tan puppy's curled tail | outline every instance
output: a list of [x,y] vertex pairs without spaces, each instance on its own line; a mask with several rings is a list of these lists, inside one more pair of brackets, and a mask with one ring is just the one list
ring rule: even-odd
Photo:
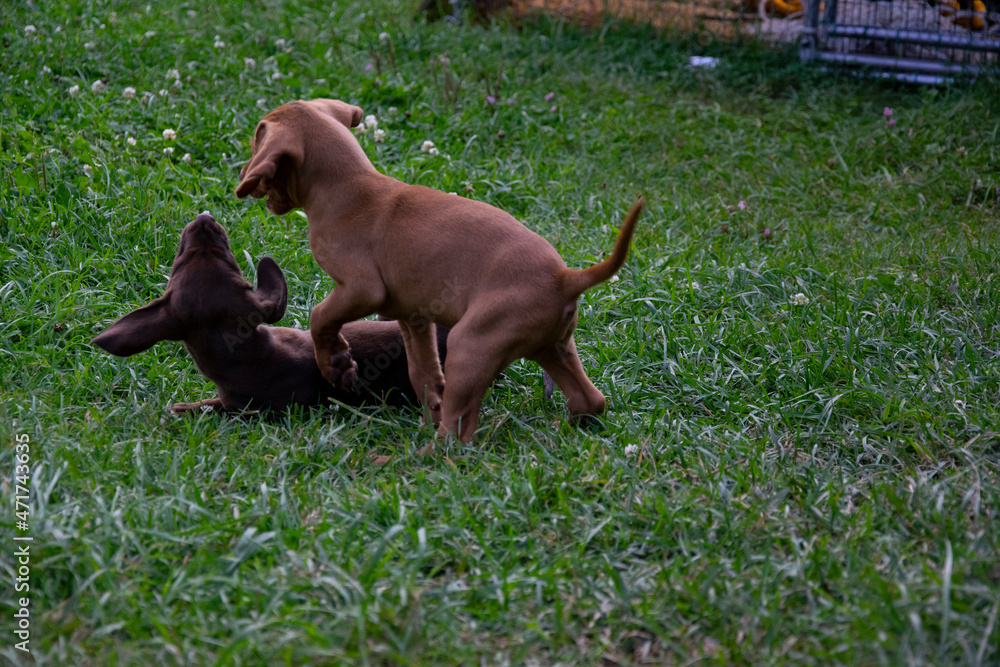
[[562,275],[563,287],[564,294],[571,298],[577,298],[584,292],[594,286],[608,280],[619,271],[626,259],[636,222],[646,201],[640,196],[629,211],[623,223],[614,248],[610,256],[601,262],[582,270],[566,269]]

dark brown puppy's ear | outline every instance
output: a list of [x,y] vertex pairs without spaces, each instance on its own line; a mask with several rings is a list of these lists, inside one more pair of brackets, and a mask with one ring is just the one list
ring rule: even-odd
[[278,321],[284,316],[287,305],[287,283],[281,270],[275,261],[269,257],[263,257],[260,261],[257,268],[257,287],[253,294],[266,324],[273,324]]
[[290,130],[279,123],[270,123],[265,120],[259,123],[253,141],[253,156],[240,172],[241,181],[235,192],[236,196],[241,199],[251,195],[261,199],[266,193],[258,188],[263,179],[275,179],[281,161],[288,159],[296,163],[301,162],[301,151],[292,140]]
[[145,351],[161,340],[180,340],[182,336],[180,327],[169,314],[169,297],[165,295],[121,318],[102,333],[93,339],[91,343],[116,356],[127,357]]

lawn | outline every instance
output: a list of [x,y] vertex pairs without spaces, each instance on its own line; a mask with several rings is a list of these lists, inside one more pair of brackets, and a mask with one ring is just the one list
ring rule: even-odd
[[[547,19],[486,25],[412,22],[410,0],[358,2],[140,3],[6,1],[0,9],[0,426],[4,548],[0,656],[21,664],[14,614],[28,594],[31,657],[38,665],[377,664],[1000,664],[1000,106],[997,80],[926,89],[827,73],[799,65],[795,51],[719,43],[620,25],[591,33]],[[273,420],[167,416],[168,404],[210,397],[214,391],[179,343],[163,343],[128,360],[111,357],[88,342],[114,320],[162,294],[183,225],[205,209],[223,223],[249,280],[260,257],[274,256],[289,278],[290,304],[282,325],[305,327],[311,307],[333,287],[309,254],[306,220],[296,211],[280,218],[233,194],[256,121],[283,101],[332,96],[362,106],[384,132],[357,137],[380,172],[500,206],[551,241],[572,267],[588,266],[610,249],[624,213],[640,192],[649,201],[621,276],[583,295],[577,339],[584,365],[610,403],[602,423],[583,431],[567,424],[562,393],[546,401],[539,367],[518,361],[487,396],[475,444],[417,454],[434,437],[415,411],[378,407],[297,413]],[[29,438],[28,530],[16,529],[16,443]],[[17,592],[16,548],[30,543],[30,592]],[[687,69],[690,55],[717,56],[716,70]]]

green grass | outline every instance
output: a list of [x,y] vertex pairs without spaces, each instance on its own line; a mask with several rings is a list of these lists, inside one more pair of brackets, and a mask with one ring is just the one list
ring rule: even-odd
[[[4,2],[0,17],[0,326],[2,474],[4,485],[1,656],[20,662],[13,644],[13,440],[19,433],[31,436],[32,648],[35,664],[682,664],[998,664],[1000,585],[1000,278],[1000,116],[996,81],[946,88],[916,88],[825,74],[798,65],[794,52],[661,37],[638,27],[585,33],[565,24],[535,21],[522,28],[410,23],[411,1],[234,3],[217,10],[171,1],[150,4]],[[87,344],[112,321],[162,293],[182,225],[207,208],[226,226],[247,276],[265,253],[285,268],[292,294],[284,325],[301,326],[331,285],[309,255],[305,220],[295,213],[279,218],[232,195],[256,120],[283,101],[317,96],[344,98],[377,116],[388,140],[359,139],[381,172],[501,206],[553,242],[571,266],[586,266],[610,248],[624,212],[639,192],[649,201],[621,278],[583,296],[577,340],[589,375],[610,399],[603,425],[585,432],[566,425],[563,397],[545,402],[539,368],[517,362],[487,397],[476,444],[430,458],[414,454],[432,436],[413,412],[377,408],[295,415],[274,421],[164,417],[167,404],[213,393],[180,344],[165,344],[123,361]],[[695,53],[722,58],[715,71],[691,72],[683,65]],[[427,138],[441,149],[437,158],[420,152]],[[173,68],[182,86],[169,92]]]

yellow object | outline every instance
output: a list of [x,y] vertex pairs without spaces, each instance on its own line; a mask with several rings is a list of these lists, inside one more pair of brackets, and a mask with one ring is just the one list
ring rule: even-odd
[[[972,5],[972,9],[973,15],[969,16],[967,12],[963,12],[957,0],[945,0],[940,9],[940,14],[946,18],[954,16],[953,23],[971,30],[983,30],[985,26],[984,20],[986,9],[984,2],[981,0],[973,0]],[[955,16],[962,11],[962,16]]]
[[[803,11],[801,0],[764,0],[764,8],[767,14],[780,17],[786,17],[792,14]],[[760,0],[742,0],[737,4],[741,4],[744,9],[750,11],[757,11]]]
[[783,17],[802,11],[802,5],[800,0],[765,0],[765,9],[768,13]]

